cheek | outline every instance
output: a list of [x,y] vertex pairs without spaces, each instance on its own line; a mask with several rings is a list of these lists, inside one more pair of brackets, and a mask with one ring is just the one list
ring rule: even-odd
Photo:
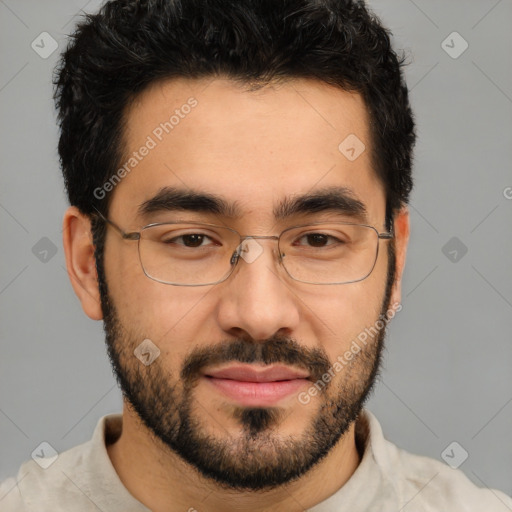
[[159,283],[149,278],[144,274],[138,257],[137,244],[133,243],[130,247],[112,247],[111,251],[105,253],[105,270],[109,293],[117,312],[119,319],[125,330],[133,338],[142,336],[151,339],[162,350],[167,350],[166,344],[172,341],[173,346],[180,345],[194,337],[195,329],[205,322],[198,317],[205,312],[201,304],[209,289],[205,287],[178,287]]
[[317,341],[327,353],[330,360],[335,361],[337,357],[343,355],[366,329],[375,325],[379,318],[385,297],[387,272],[387,258],[383,258],[377,264],[371,275],[363,281],[333,287],[333,291],[329,294],[317,295],[303,300],[309,307],[305,309],[306,321],[315,326],[314,336]]
[[[121,342],[129,359],[137,348],[144,340],[149,339],[159,349],[158,364],[164,378],[174,382],[178,381],[183,362],[190,353],[193,348],[205,342],[205,336],[200,329],[204,323],[198,316],[198,308],[194,308],[199,299],[190,297],[159,283],[151,284],[150,280],[144,276],[149,284],[135,280],[130,283],[127,279],[126,286],[119,287],[120,294],[117,299],[113,297],[120,323],[122,327]],[[133,364],[137,364],[133,358]]]

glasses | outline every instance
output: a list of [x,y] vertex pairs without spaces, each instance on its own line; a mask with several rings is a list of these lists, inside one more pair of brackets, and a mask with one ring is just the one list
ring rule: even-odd
[[393,231],[380,233],[373,226],[340,222],[325,222],[289,227],[278,236],[242,236],[235,230],[228,227],[192,221],[180,221],[148,224],[136,232],[125,232],[116,224],[98,212],[99,216],[119,233],[126,240],[137,240],[139,257],[144,274],[151,279],[164,284],[180,286],[203,286],[221,283],[230,276],[241,259],[251,264],[263,251],[263,246],[256,241],[262,239],[277,240],[278,260],[290,278],[303,283],[322,285],[347,284],[363,280],[371,274],[377,261],[380,239],[387,240],[394,238]]

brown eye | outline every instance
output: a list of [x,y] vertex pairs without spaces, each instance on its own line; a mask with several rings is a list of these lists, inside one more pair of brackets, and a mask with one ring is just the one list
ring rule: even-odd
[[163,244],[171,245],[175,245],[182,246],[190,248],[195,248],[207,245],[207,241],[211,238],[206,235],[198,233],[193,233],[173,237],[171,236],[167,238],[165,237],[161,240]]
[[203,242],[206,237],[204,235],[196,234],[193,234],[189,235],[185,235],[181,237],[183,240],[183,244],[188,247],[196,247],[201,246]]
[[329,237],[325,235],[321,234],[310,234],[306,236],[309,245],[310,245],[314,247],[323,247],[327,242]]
[[301,247],[319,248],[330,247],[330,246],[343,244],[344,242],[338,238],[334,236],[323,233],[307,233],[298,238],[294,245]]

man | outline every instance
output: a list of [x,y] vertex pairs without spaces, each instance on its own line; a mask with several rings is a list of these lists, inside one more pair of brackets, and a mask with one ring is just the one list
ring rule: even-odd
[[400,307],[401,281],[409,236],[408,198],[412,187],[411,168],[414,125],[397,55],[391,49],[387,32],[360,1],[269,1],[125,0],[110,2],[79,26],[55,76],[61,133],[59,151],[70,204],[64,218],[64,243],[69,278],[87,316],[104,322],[108,352],[124,397],[124,414],[102,417],[91,441],[61,454],[46,470],[31,461],[1,487],[2,510],[75,511],[347,511],[449,510],[480,511],[512,511],[512,500],[501,492],[477,488],[461,473],[437,461],[407,453],[385,440],[376,417],[363,408],[379,369],[386,325]]

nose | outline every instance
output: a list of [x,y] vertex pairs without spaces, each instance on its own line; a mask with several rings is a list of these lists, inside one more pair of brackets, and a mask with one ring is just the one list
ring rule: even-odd
[[300,315],[300,301],[292,289],[291,282],[280,265],[276,240],[257,240],[253,238],[245,241],[241,249],[238,264],[229,278],[219,285],[220,298],[218,302],[217,318],[221,328],[226,332],[236,336],[246,335],[256,340],[263,340],[276,335],[290,335],[298,326]]

